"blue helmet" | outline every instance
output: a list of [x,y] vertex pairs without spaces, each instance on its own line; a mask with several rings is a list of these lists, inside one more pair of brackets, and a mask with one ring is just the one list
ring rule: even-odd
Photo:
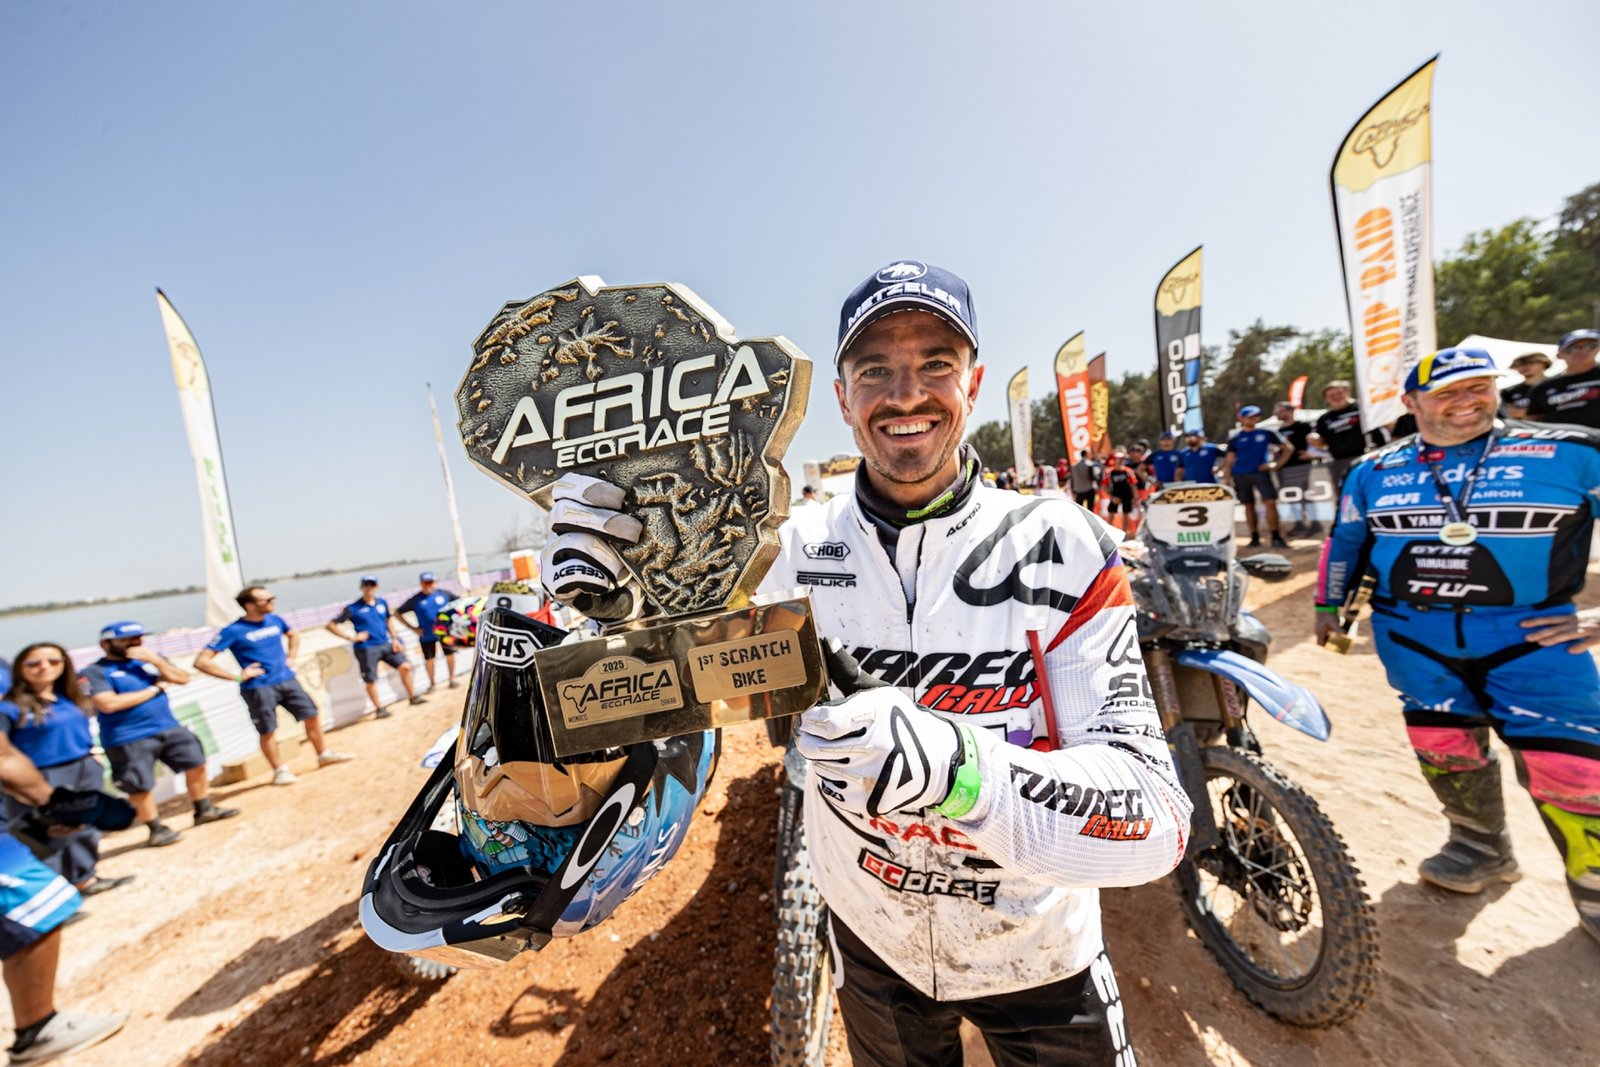
[[[368,869],[359,913],[367,934],[383,948],[458,966],[483,968],[598,925],[672,858],[687,835],[689,824],[715,769],[720,739],[713,730],[557,758],[530,653],[522,663],[483,653],[477,659],[459,736]],[[501,640],[531,638],[531,648],[558,644],[566,632],[502,607],[486,611],[479,624]],[[458,834],[431,828],[452,802]]]

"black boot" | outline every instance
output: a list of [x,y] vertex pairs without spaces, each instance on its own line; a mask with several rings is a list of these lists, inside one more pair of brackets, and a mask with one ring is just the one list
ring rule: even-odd
[[1504,807],[1497,759],[1490,753],[1488,766],[1477,770],[1446,772],[1424,763],[1423,774],[1444,807],[1444,813],[1450,822],[1450,838],[1441,850],[1419,864],[1419,874],[1426,881],[1454,892],[1476,894],[1496,883],[1516,881],[1522,876],[1512,852],[1509,832],[1505,826]]

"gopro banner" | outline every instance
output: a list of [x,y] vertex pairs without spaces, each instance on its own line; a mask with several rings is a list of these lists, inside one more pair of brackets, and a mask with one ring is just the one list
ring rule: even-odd
[[1014,375],[1007,386],[1009,416],[1013,447],[1014,464],[1020,484],[1031,485],[1036,474],[1032,458],[1031,429],[1031,411],[1028,396],[1027,368],[1023,368]]
[[1113,451],[1109,430],[1109,387],[1106,374],[1106,354],[1102,353],[1089,361],[1087,369],[1090,397],[1091,431],[1091,453],[1101,458],[1109,457]]
[[1436,347],[1434,289],[1431,256],[1431,89],[1436,55],[1374,105],[1351,129],[1335,157],[1330,176],[1354,350],[1357,394],[1363,430],[1388,424],[1405,412],[1401,399],[1407,371]]
[[244,582],[239,556],[207,371],[196,342],[179,314],[161,290],[157,289],[158,305],[169,348],[169,353],[198,486],[204,535],[202,543],[206,577],[205,625],[220,628],[238,617],[238,606],[234,599]]
[[1076,461],[1082,451],[1090,450],[1093,440],[1093,415],[1084,334],[1079,332],[1061,346],[1056,355],[1054,367],[1062,426],[1069,462]]
[[1202,429],[1200,403],[1202,268],[1202,247],[1198,247],[1173,266],[1162,279],[1155,293],[1155,324],[1158,353],[1158,375],[1163,428],[1177,434]]

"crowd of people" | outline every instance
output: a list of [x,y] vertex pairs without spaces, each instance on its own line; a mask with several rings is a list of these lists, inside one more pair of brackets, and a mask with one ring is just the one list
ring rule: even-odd
[[[1364,431],[1351,382],[1334,378],[1320,390],[1326,408],[1308,423],[1294,404],[1282,400],[1273,406],[1273,425],[1263,427],[1263,408],[1251,403],[1237,408],[1238,425],[1223,445],[1210,443],[1203,430],[1160,434],[1154,446],[1146,438],[1113,448],[1104,456],[1083,449],[1072,463],[1065,457],[1039,466],[1026,485],[1014,467],[982,472],[985,482],[998,488],[1064,493],[1128,533],[1136,529],[1143,502],[1162,487],[1175,482],[1229,483],[1244,507],[1250,547],[1262,547],[1262,521],[1273,547],[1289,548],[1286,538],[1322,538],[1325,530],[1314,501],[1326,502],[1329,518],[1346,475],[1360,456],[1417,430],[1410,412],[1388,426]],[[1595,366],[1600,330],[1576,330],[1563,337],[1557,350],[1566,367],[1562,375],[1547,376],[1554,361],[1540,350],[1517,357],[1509,366],[1525,380],[1500,391],[1499,414],[1505,418],[1600,427],[1600,367]],[[1327,474],[1327,492],[1316,492],[1316,471]],[[1289,512],[1293,524],[1282,530],[1279,513],[1280,505]]]
[[[145,830],[145,847],[176,845],[183,833],[163,819],[154,796],[160,767],[182,777],[194,828],[237,817],[241,809],[221,806],[211,797],[206,752],[199,736],[175,716],[169,692],[190,683],[192,674],[149,645],[141,623],[124,619],[105,625],[98,634],[101,657],[78,671],[66,646],[53,641],[31,642],[0,668],[0,779],[5,787],[5,823],[0,831],[0,947],[16,1028],[11,1063],[40,1062],[102,1039],[119,1029],[127,1016],[56,1012],[52,993],[62,928],[85,917],[82,900],[129,884],[134,875],[108,876],[99,871],[102,819],[63,824],[58,812],[100,797],[108,775],[130,809],[116,828],[136,823]],[[236,594],[242,616],[219,630],[194,659],[192,670],[239,686],[240,702],[256,733],[275,786],[291,785],[297,779],[276,742],[279,708],[302,725],[320,768],[353,760],[354,755],[329,747],[317,705],[295,676],[301,635],[276,611],[276,598],[266,586],[250,585]],[[397,670],[411,705],[426,700],[413,690],[396,618],[420,643],[430,692],[436,684],[435,661],[443,658],[445,684],[456,689],[455,644],[439,631],[439,619],[456,597],[438,587],[434,573],[423,572],[419,590],[392,615],[373,575],[360,576],[360,595],[326,624],[329,630],[352,643],[375,717],[390,717],[375,684],[380,663]]]

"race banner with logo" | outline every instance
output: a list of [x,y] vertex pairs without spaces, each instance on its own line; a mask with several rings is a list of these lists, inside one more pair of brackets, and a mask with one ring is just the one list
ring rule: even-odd
[[1305,390],[1309,380],[1309,376],[1303,375],[1294,379],[1288,391],[1288,402],[1297,412],[1302,408]]
[[206,576],[205,621],[207,626],[222,627],[238,617],[238,606],[234,598],[245,583],[237,546],[207,371],[197,345],[189,329],[163,292],[157,289],[158,305],[165,331],[184,424],[198,484],[204,533],[202,542]]
[[1093,439],[1093,415],[1084,334],[1080,331],[1061,346],[1055,357],[1054,367],[1063,433],[1069,462],[1075,462],[1081,452],[1090,449]]
[[1102,353],[1088,361],[1087,374],[1089,383],[1091,424],[1091,453],[1100,458],[1108,458],[1113,451],[1109,428],[1109,388],[1106,369],[1106,354]]
[[1195,249],[1171,268],[1162,279],[1155,293],[1155,325],[1158,353],[1158,377],[1163,428],[1177,434],[1202,429],[1200,402],[1202,271],[1202,246]]
[[1388,424],[1405,412],[1401,399],[1404,380],[1411,367],[1436,348],[1434,285],[1431,257],[1431,91],[1436,55],[1382,98],[1350,129],[1335,158],[1330,177],[1354,348],[1357,398],[1364,430]]
[[1031,485],[1036,474],[1032,458],[1031,411],[1026,367],[1016,373],[1009,382],[1007,390],[1014,463],[1020,483],[1024,485]]

